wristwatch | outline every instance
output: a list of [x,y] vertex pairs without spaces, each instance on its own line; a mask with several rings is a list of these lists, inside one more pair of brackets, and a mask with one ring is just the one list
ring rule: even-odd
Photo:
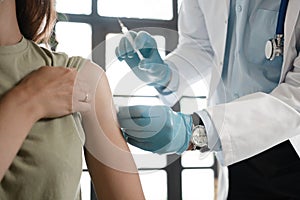
[[209,151],[210,149],[208,147],[208,141],[206,131],[204,126],[202,125],[195,125],[197,126],[193,126],[192,134],[191,139],[190,141],[193,147],[192,146],[192,150],[199,150],[203,153]]

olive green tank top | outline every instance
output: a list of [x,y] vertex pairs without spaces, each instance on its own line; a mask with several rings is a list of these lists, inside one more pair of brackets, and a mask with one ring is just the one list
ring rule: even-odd
[[[80,194],[80,180],[82,169],[82,146],[84,137],[78,114],[74,114],[63,117],[54,119],[41,120],[35,123],[2,180],[0,184],[0,200],[68,200],[81,199]],[[79,68],[84,65],[85,60],[79,57],[73,57],[69,58],[66,54],[60,53],[54,53],[38,46],[34,43],[23,38],[21,42],[15,45],[0,47],[0,97],[7,91],[13,87],[26,75],[42,66],[61,66]]]

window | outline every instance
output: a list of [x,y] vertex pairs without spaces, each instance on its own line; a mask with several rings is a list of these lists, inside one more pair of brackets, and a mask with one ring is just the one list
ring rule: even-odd
[[142,171],[140,174],[141,183],[143,188],[143,190],[147,200],[166,200],[167,198],[167,175],[166,171],[162,170],[156,170],[154,171],[151,170],[147,171]]
[[[176,47],[178,36],[176,31],[177,27],[178,11],[182,0],[154,0],[150,1],[142,0],[75,0],[71,1],[67,0],[57,0],[57,10],[65,14],[68,18],[68,22],[59,22],[56,26],[57,37],[59,44],[56,50],[65,52],[71,55],[78,55],[91,59],[105,69],[107,74],[114,97],[115,104],[119,106],[141,104],[157,105],[162,103],[158,98],[157,91],[151,87],[149,87],[138,79],[124,62],[119,62],[115,56],[114,51],[122,35],[117,19],[120,17],[123,22],[129,29],[140,30],[145,30],[154,35],[160,49],[160,53],[163,57]],[[143,151],[137,148],[130,146],[134,158],[139,170],[142,184],[147,200],[192,200],[197,199],[210,200],[214,199],[214,182],[217,175],[215,157],[211,154],[201,154],[198,152],[186,152],[182,156],[174,155],[162,156]],[[191,113],[196,110],[200,110],[206,106],[206,98],[207,88],[204,82],[193,84],[180,100],[177,105],[183,113]],[[90,178],[85,163],[83,163],[83,172],[81,180],[82,192],[82,196],[84,200],[96,199],[90,183]],[[200,191],[201,188],[201,196],[193,191]],[[144,28],[146,27],[157,27],[155,28]]]
[[92,46],[91,35],[92,31],[90,25],[85,23],[63,22],[58,22],[56,25],[56,29],[57,39],[59,43],[56,50],[59,52],[64,52],[68,54],[70,56],[81,56],[86,58],[90,57],[90,54]]
[[172,0],[150,0],[152,1],[146,0],[125,0],[127,1],[121,0],[98,0],[98,9],[99,15],[103,16],[114,17],[139,18],[154,19],[171,20],[173,17]]
[[69,0],[57,0],[56,3],[56,10],[59,12],[63,13],[78,14],[87,14],[85,15],[91,14],[92,8],[92,4],[91,0],[72,0],[71,4]]
[[214,199],[214,174],[213,170],[209,169],[192,169],[186,170],[186,169],[182,171],[182,199],[185,200],[202,199],[206,200],[210,199]]

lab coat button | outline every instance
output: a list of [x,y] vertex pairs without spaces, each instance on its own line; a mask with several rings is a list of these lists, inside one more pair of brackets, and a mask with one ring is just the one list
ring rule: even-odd
[[237,12],[241,12],[242,10],[242,6],[240,5],[238,5],[236,9],[237,9]]
[[226,25],[228,22],[228,20],[223,21],[225,22]]

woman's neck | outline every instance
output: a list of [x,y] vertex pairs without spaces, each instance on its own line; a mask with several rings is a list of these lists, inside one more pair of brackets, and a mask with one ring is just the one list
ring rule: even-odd
[[21,39],[22,35],[19,28],[16,15],[15,2],[15,0],[4,0],[0,5],[0,46],[4,46],[17,44]]

